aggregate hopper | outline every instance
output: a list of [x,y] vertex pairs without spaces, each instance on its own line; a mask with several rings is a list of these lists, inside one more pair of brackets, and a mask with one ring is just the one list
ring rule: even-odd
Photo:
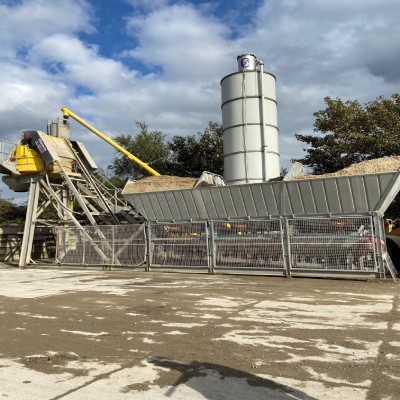
[[400,171],[348,176],[336,176],[288,181],[268,182],[230,186],[210,187],[135,193],[125,193],[124,196],[134,208],[149,221],[155,222],[224,220],[237,219],[256,219],[276,217],[326,217],[364,215],[375,213],[382,216],[399,191],[400,187]]

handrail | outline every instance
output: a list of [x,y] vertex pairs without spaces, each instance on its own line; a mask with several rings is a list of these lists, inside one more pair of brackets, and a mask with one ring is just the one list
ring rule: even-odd
[[15,149],[16,144],[7,140],[0,140],[0,163],[1,163],[8,159],[13,151],[14,147]]
[[126,156],[130,159],[138,164],[151,174],[155,176],[160,176],[160,174],[148,165],[122,147],[106,135],[101,132],[88,123],[88,122],[81,118],[66,107],[64,107],[60,110],[64,113],[64,119],[66,119],[70,116],[71,117],[88,129],[104,140]]

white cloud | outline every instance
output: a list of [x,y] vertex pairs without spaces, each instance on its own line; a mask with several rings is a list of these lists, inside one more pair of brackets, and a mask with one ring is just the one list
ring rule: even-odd
[[186,5],[173,5],[156,10],[151,13],[130,18],[127,25],[128,33],[138,39],[139,45],[125,53],[144,63],[162,66],[164,79],[182,81],[193,80],[218,79],[217,71],[221,70],[221,62],[229,52],[229,41],[225,39],[230,29],[212,17],[204,15],[198,10],[192,6]]
[[[126,0],[132,5],[132,13],[121,15],[121,29],[126,28],[125,48],[117,59],[104,56],[101,39],[109,42],[116,39],[102,34],[98,13],[101,8],[94,0],[24,0],[16,3],[8,2],[0,4],[0,66],[2,73],[0,77],[0,119],[0,137],[17,139],[22,129],[45,129],[46,120],[60,115],[59,108],[66,106],[87,118],[98,128],[108,134],[133,132],[135,119],[149,123],[151,129],[159,129],[170,135],[192,134],[205,128],[210,120],[221,122],[219,81],[227,74],[236,72],[236,55],[251,52],[265,62],[265,70],[277,75],[277,94],[282,166],[288,166],[288,159],[302,157],[302,144],[294,140],[294,132],[312,133],[313,113],[324,107],[323,98],[327,96],[366,101],[397,92],[400,74],[396,61],[400,58],[400,27],[397,22],[400,6],[398,0],[339,0],[332,2],[321,0],[283,0],[245,3],[259,8],[240,13],[233,5],[212,2],[208,4],[195,2]],[[111,162],[113,150],[73,122],[73,137],[90,144],[90,150],[96,161],[105,168]]]
[[56,1],[48,0],[23,0],[20,2],[15,2],[14,5],[0,5],[0,35],[1,39],[0,46],[2,50],[2,58],[5,54],[4,49],[8,55],[17,54],[18,50],[29,46],[56,32],[61,33],[72,33],[80,31],[88,32],[93,32],[94,28],[90,23],[90,18],[91,12],[88,3],[84,0],[60,0]]
[[58,76],[67,80],[70,84],[83,86],[97,92],[108,91],[114,91],[122,89],[131,82],[135,73],[124,67],[120,62],[102,57],[98,54],[97,47],[85,44],[77,38],[58,34],[46,38],[32,48],[32,55],[31,59],[37,64],[41,64],[46,67],[53,66],[56,71]]

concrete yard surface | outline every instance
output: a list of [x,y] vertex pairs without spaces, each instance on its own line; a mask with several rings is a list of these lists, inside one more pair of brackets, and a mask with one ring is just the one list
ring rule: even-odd
[[391,281],[355,281],[255,276],[240,276],[170,273],[53,268],[20,269],[2,265],[0,269],[0,397],[6,399],[175,399],[219,399],[223,400],[264,399],[368,399],[398,399],[400,395],[400,316],[399,283]]

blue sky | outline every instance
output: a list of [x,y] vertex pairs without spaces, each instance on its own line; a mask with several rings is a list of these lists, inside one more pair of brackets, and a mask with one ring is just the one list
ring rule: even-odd
[[[110,135],[135,132],[134,120],[146,122],[153,129],[160,129],[169,136],[192,134],[204,130],[209,121],[221,122],[220,101],[220,79],[237,70],[236,58],[238,54],[254,53],[277,78],[278,116],[281,166],[290,167],[290,159],[303,156],[302,144],[295,140],[294,133],[312,133],[313,113],[324,107],[323,98],[327,96],[366,101],[398,92],[400,80],[400,26],[398,22],[400,4],[399,0],[248,0],[213,1],[135,0],[0,0],[0,138],[15,142],[23,130],[46,130],[47,120],[59,117],[61,107],[66,106],[87,119],[99,129]],[[72,122],[72,136],[86,145],[99,165],[105,168],[111,163],[114,152],[107,144]],[[4,197],[14,197],[1,182]]]

